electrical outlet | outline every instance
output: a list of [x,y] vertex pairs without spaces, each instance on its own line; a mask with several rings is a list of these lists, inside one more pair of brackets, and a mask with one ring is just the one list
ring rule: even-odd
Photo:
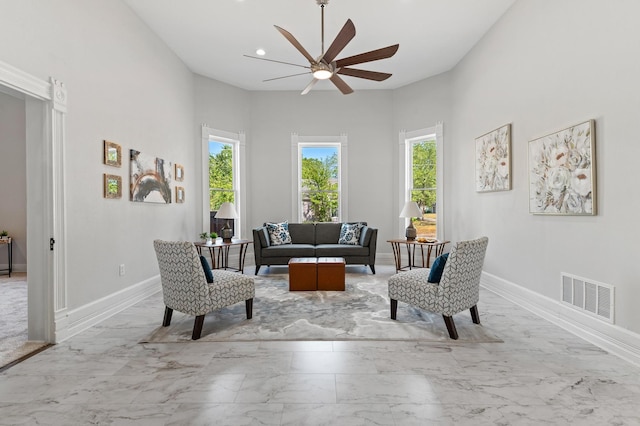
[[120,264],[119,267],[119,274],[120,276],[124,276],[125,274],[125,266],[124,264]]

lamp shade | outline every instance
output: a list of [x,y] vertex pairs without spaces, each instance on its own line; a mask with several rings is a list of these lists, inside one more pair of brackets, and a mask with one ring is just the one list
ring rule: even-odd
[[234,219],[239,218],[235,208],[234,204],[230,202],[224,202],[220,207],[216,213],[215,218],[224,219]]
[[422,217],[422,212],[420,208],[416,202],[414,201],[410,201],[406,202],[399,216],[400,217],[405,218]]

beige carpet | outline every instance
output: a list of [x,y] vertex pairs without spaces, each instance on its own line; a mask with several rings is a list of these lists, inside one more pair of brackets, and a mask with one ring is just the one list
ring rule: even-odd
[[25,273],[13,273],[11,277],[4,275],[0,275],[0,369],[5,366],[19,360],[40,349],[47,345],[43,342],[29,342],[27,339],[27,285]]
[[[246,320],[244,302],[215,311],[206,316],[201,338],[201,342],[222,341],[307,340],[394,340],[436,342],[451,342],[441,315],[429,313],[399,302],[397,321],[391,320],[387,285],[387,281],[392,272],[374,275],[363,273],[364,269],[355,268],[353,272],[347,272],[345,292],[288,292],[288,274],[269,274],[256,277],[256,296],[254,300],[253,320]],[[151,332],[141,343],[191,341],[194,317],[174,312],[172,323],[168,328],[160,326]],[[469,311],[454,316],[460,342],[503,342],[483,325],[472,324]]]

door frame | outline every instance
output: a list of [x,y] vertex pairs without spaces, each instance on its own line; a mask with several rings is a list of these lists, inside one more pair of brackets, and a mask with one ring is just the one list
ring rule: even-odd
[[28,340],[55,343],[64,339],[67,327],[66,244],[64,174],[65,121],[67,110],[67,93],[65,85],[52,77],[48,82],[25,72],[0,60],[0,91],[25,99],[26,124],[27,178],[27,257],[28,295]]

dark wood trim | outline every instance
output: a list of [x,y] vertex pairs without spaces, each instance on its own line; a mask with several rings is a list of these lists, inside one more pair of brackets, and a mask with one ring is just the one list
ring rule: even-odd
[[163,327],[166,327],[170,325],[173,311],[173,309],[166,306],[165,308],[165,312],[163,322]]
[[444,320],[451,339],[457,340],[458,338],[457,330],[456,329],[452,316],[449,316],[443,315]]
[[478,305],[475,305],[470,308],[470,311],[473,323],[478,324],[480,324],[480,320],[478,311],[477,306]]
[[197,340],[200,338],[203,326],[205,315],[200,315],[195,318],[193,331],[192,336],[192,340]]

